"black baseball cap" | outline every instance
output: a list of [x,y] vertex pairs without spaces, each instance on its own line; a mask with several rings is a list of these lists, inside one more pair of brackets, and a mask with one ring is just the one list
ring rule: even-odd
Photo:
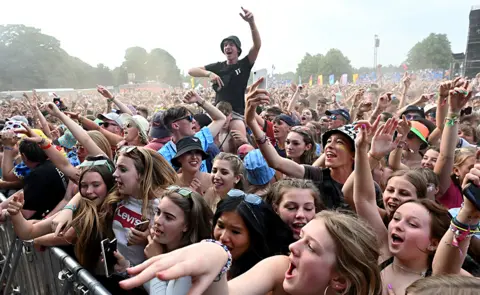
[[339,115],[345,118],[346,119],[347,123],[351,121],[350,120],[351,118],[349,113],[348,110],[344,109],[337,109],[335,110],[328,110],[324,113],[328,116],[333,115]]

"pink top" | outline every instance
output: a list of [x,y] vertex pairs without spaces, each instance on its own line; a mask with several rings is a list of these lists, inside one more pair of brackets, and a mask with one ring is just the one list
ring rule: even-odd
[[451,180],[451,183],[444,195],[439,198],[437,198],[437,201],[447,208],[449,208],[448,209],[461,207],[461,205],[463,201],[463,196],[460,188]]

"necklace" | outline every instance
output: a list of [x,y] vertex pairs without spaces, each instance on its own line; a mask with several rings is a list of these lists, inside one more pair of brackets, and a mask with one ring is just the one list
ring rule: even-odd
[[414,274],[419,275],[422,277],[425,277],[427,271],[421,272],[413,271],[398,264],[394,263],[392,264],[394,265],[406,272]]

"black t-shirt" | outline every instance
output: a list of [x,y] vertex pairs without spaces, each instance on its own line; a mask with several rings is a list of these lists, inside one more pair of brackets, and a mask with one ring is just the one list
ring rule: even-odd
[[216,97],[215,102],[225,101],[231,103],[233,111],[243,115],[245,107],[245,92],[253,65],[249,62],[248,55],[235,64],[227,65],[226,61],[210,64],[204,67],[205,69],[218,75],[222,80],[224,84],[220,91],[216,91]]
[[[327,168],[323,168],[315,167],[308,165],[303,165],[305,170],[304,179],[312,180],[315,185],[316,185],[320,192],[320,196],[326,207],[326,208],[331,209],[340,208],[347,209],[351,209],[348,204],[344,202],[344,198],[342,190],[343,184],[336,182],[331,176],[331,171]],[[383,203],[382,194],[380,186],[375,182],[374,183],[376,198],[376,200]]]
[[69,179],[60,171],[50,161],[46,161],[33,169],[28,176],[25,177],[24,182],[24,198],[25,202],[23,208],[27,210],[36,211],[36,213],[30,219],[41,219],[47,215],[52,210],[53,210],[64,197]]

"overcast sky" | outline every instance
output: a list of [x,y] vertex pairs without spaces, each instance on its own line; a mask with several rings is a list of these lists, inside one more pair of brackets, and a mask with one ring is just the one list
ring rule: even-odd
[[158,47],[165,49],[174,56],[180,69],[185,71],[190,67],[203,65],[223,59],[219,44],[224,37],[234,34],[241,39],[243,51],[247,53],[252,44],[249,27],[238,14],[242,5],[253,12],[262,38],[262,47],[255,68],[270,67],[274,64],[277,72],[295,71],[298,64],[306,52],[313,54],[326,52],[331,48],[338,48],[350,59],[354,67],[373,66],[373,35],[378,34],[380,38],[378,62],[385,65],[392,64],[397,65],[404,61],[410,48],[431,33],[446,33],[452,45],[453,52],[465,52],[468,29],[468,17],[471,6],[480,2],[467,0],[406,0],[400,1],[382,0],[314,0],[278,1],[254,0],[233,1],[219,0],[197,1],[192,0],[116,1],[105,0],[61,1],[16,0],[2,2],[2,16],[0,20],[3,24],[23,24],[36,27],[60,40],[63,48],[70,54],[94,66],[101,62],[113,68],[122,63],[126,47],[141,46],[148,50]]

